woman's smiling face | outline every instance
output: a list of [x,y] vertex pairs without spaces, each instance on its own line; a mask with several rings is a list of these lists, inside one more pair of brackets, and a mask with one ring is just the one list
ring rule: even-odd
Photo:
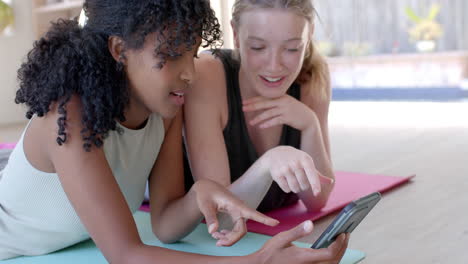
[[283,9],[257,8],[248,11],[242,14],[238,26],[234,28],[235,42],[236,46],[239,50],[241,61],[241,75],[245,79],[240,82],[248,84],[249,89],[253,89],[252,93],[270,98],[275,98],[284,95],[300,73],[305,54],[306,48],[310,39],[312,29],[310,24],[307,19],[291,11]]

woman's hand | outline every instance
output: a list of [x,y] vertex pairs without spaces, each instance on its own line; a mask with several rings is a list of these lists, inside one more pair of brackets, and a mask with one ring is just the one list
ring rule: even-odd
[[334,180],[322,175],[316,170],[314,162],[310,155],[303,151],[289,146],[278,146],[267,151],[260,159],[264,164],[263,166],[268,169],[272,178],[279,186],[286,193],[292,192],[297,193],[308,190],[310,187],[315,197],[321,192],[321,181],[325,184],[333,184]]
[[313,228],[312,221],[307,221],[290,230],[278,234],[271,239],[257,252],[252,255],[257,259],[257,263],[279,264],[288,263],[329,264],[338,264],[346,251],[349,239],[349,234],[342,234],[327,248],[320,249],[302,248],[293,245],[292,242],[297,240],[311,233]]
[[[271,226],[278,225],[279,221],[264,215],[248,207],[240,200],[234,196],[231,192],[221,185],[215,182],[208,180],[198,180],[193,186],[191,190],[195,195],[199,209],[204,216],[208,227],[208,231],[214,238],[218,240],[217,245],[220,246],[229,246],[235,243],[246,234],[247,230],[245,222],[249,219]],[[217,212],[222,212],[231,216],[234,225],[232,230],[223,230],[217,232],[219,225],[217,217]]]
[[253,126],[258,126],[261,128],[268,128],[279,125],[288,125],[297,129],[303,131],[313,126],[317,126],[318,122],[318,119],[314,111],[305,104],[291,96],[286,94],[278,98],[271,99],[260,96],[254,97],[243,101],[243,112],[249,112],[262,111],[248,122]]

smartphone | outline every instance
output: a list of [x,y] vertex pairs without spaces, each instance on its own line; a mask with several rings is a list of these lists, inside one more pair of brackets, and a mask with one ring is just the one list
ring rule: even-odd
[[326,229],[312,246],[312,248],[316,249],[325,248],[335,241],[338,236],[343,233],[351,233],[359,224],[371,210],[378,202],[381,198],[381,194],[379,192],[375,192],[352,202],[347,205]]

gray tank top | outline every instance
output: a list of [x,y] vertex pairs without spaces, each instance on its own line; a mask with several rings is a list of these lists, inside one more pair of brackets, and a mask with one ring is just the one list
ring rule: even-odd
[[[25,131],[21,137],[0,177],[0,260],[22,255],[40,255],[55,251],[89,238],[89,235],[72,206],[63,189],[56,173],[45,173],[34,168],[26,158],[23,148],[23,140]],[[110,131],[108,136],[104,141],[104,152],[111,169],[132,213],[139,209],[144,197],[146,183],[159,152],[165,133],[163,121],[159,115],[153,114],[149,118],[144,128],[137,130],[130,130],[118,124],[125,132]]]

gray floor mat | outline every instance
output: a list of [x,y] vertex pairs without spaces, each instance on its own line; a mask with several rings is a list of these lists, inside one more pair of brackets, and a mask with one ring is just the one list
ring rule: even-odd
[[8,159],[12,151],[12,149],[0,149],[0,172],[5,167],[8,161]]

